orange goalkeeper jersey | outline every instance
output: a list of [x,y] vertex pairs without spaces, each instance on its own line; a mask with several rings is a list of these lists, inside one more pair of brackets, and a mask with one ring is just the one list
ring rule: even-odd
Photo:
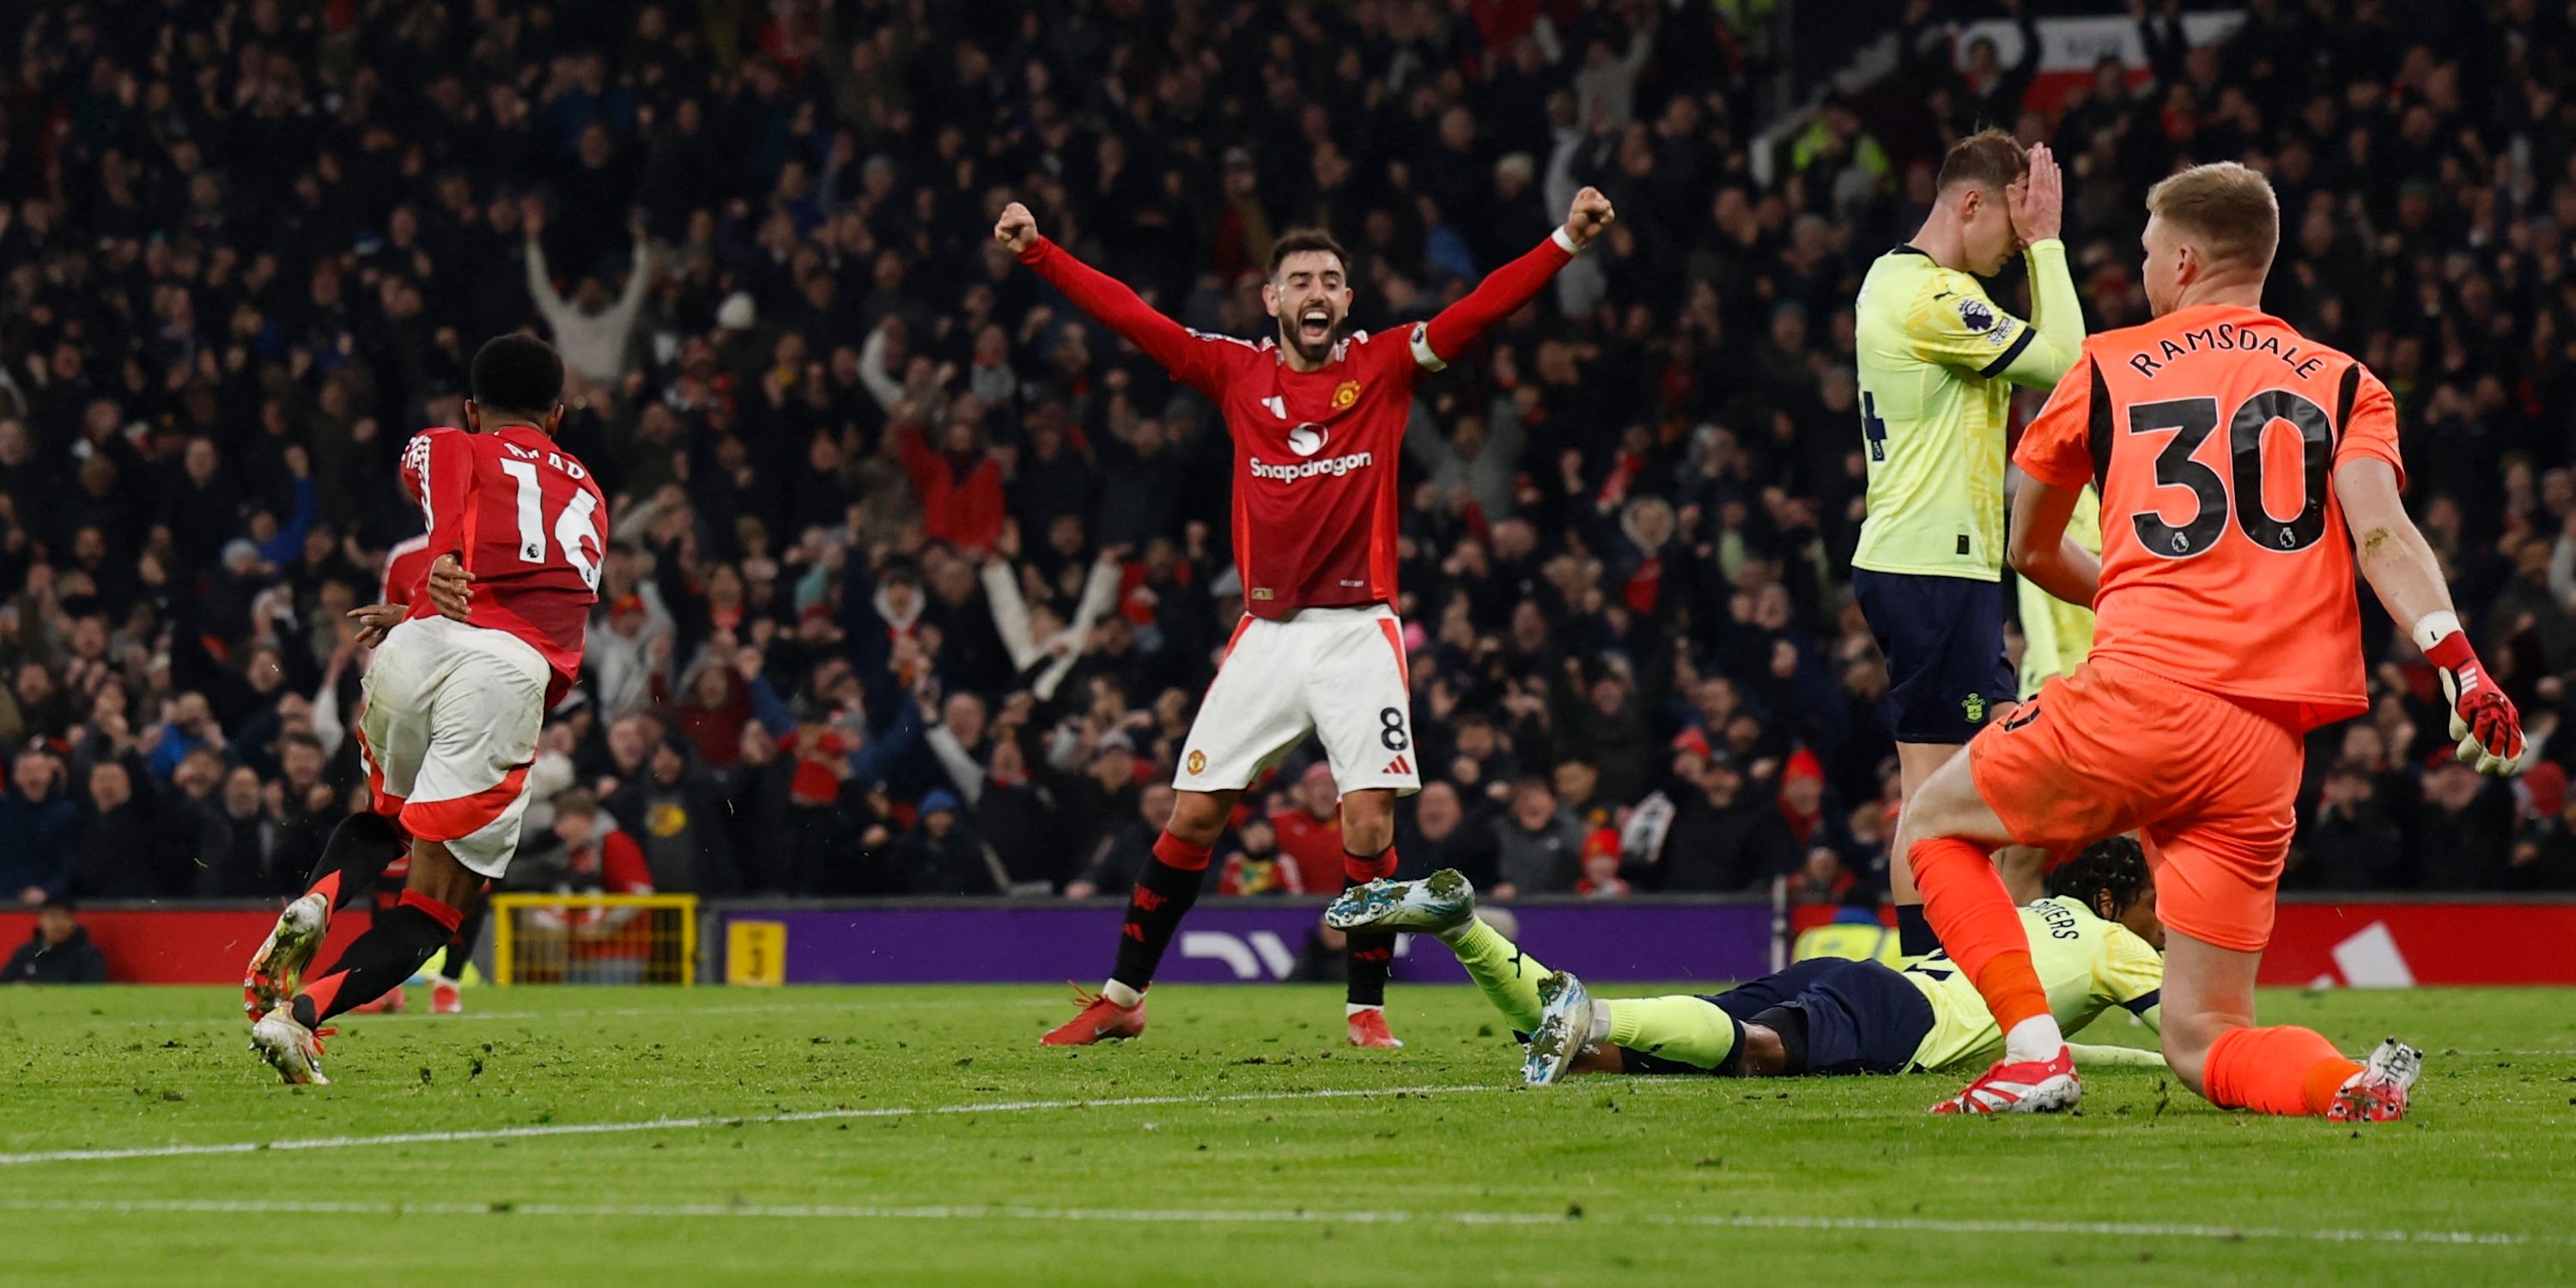
[[2355,359],[2300,335],[2282,320],[2250,308],[2211,305],[2178,310],[2146,325],[2094,335],[2023,437],[2014,460],[2031,477],[2069,489],[2096,480],[2100,493],[2102,574],[2092,658],[2109,658],[2208,692],[2249,702],[2286,704],[2303,730],[2367,710],[2352,541],[2330,482],[2334,466],[2363,457],[2383,459],[2403,475],[2393,400],[2384,385]]

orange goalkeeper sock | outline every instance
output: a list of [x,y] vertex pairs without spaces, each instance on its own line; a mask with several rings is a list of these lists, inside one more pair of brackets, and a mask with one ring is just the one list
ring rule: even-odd
[[[2050,1017],[2046,996],[2033,966],[2025,930],[1987,850],[1967,841],[1945,838],[1916,842],[1908,853],[1926,915],[1949,957],[1970,976],[2003,1033],[2011,1040],[2025,1020]],[[2045,1036],[2025,1031],[2024,1038],[2035,1037],[2051,1050],[2034,1057],[2015,1052],[2016,1058],[2048,1058],[2062,1042],[2050,1043]]]
[[2324,1115],[2332,1105],[2338,1089],[2363,1067],[2339,1053],[2325,1037],[2303,1027],[2236,1028],[2221,1036],[2209,1049],[2203,1068],[2207,1099],[2220,1106],[2285,1116]]

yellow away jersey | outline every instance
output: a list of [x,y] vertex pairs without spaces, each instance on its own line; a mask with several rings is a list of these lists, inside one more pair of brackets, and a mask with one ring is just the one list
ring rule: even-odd
[[1922,251],[1903,246],[1880,257],[1867,274],[1856,303],[1857,370],[1868,475],[1867,515],[1852,566],[1879,572],[1999,580],[2004,550],[2005,436],[2013,384],[2052,387],[2081,350],[2082,315],[2061,242],[2036,242],[2027,252],[2036,303],[2034,321],[2025,323],[1994,304],[1973,274],[1943,268]]
[[[2055,598],[2025,578],[2017,583],[2017,599],[2025,646],[2020,671],[2020,696],[2026,700],[2035,695],[2046,679],[2069,674],[2089,656],[2096,616],[2090,608],[2069,604]],[[2089,484],[2081,491],[2067,528],[2067,535],[2086,549],[2098,555],[2101,547],[2098,492]]]
[[[2140,1016],[2151,1027],[2160,1027],[2159,999],[2164,960],[2145,940],[2117,923],[2103,920],[2075,899],[2050,896],[2020,909],[2035,968],[2049,999],[2050,1010],[2065,1034],[2076,1034],[2109,1007],[2121,1006]],[[1989,1062],[2002,1052],[2002,1034],[1972,982],[1946,955],[1935,952],[1902,972],[1930,1002],[1935,1022],[1913,1058],[1918,1070]]]

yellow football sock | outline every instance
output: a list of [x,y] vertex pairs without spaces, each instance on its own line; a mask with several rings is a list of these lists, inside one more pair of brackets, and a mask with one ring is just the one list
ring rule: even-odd
[[1609,1040],[1618,1046],[1707,1069],[1719,1068],[1735,1050],[1738,1029],[1729,1015],[1715,1005],[1692,995],[1674,995],[1639,999],[1620,999],[1596,1003],[1609,1007]]
[[1510,1022],[1516,1031],[1526,1033],[1536,1029],[1543,1012],[1536,987],[1549,971],[1484,921],[1472,918],[1458,931],[1442,937],[1485,995]]

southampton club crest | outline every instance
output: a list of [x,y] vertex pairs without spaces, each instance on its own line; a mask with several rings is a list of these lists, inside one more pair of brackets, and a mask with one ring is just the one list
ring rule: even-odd
[[1986,697],[1982,694],[1972,693],[1962,700],[1963,715],[1967,723],[1980,724],[1986,719],[1988,709]]

